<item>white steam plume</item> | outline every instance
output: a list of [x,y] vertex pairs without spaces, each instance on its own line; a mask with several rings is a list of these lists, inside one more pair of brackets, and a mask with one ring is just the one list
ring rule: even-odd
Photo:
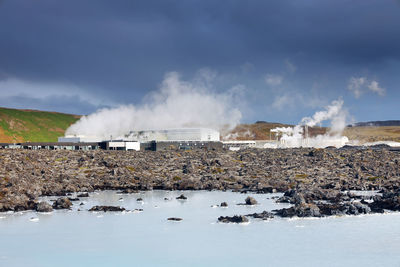
[[[340,99],[333,102],[325,108],[325,110],[316,112],[312,117],[304,117],[299,124],[294,127],[280,127],[270,130],[280,137],[280,147],[324,147],[331,146],[342,147],[348,140],[348,138],[342,135],[346,125],[346,113],[343,109],[343,100]],[[312,137],[306,136],[305,130],[305,126],[309,127],[313,127],[321,124],[324,121],[330,121],[331,123],[329,131],[325,134]]]
[[385,96],[386,93],[386,89],[380,86],[378,82],[374,80],[370,80],[365,77],[351,77],[348,84],[348,90],[352,92],[354,94],[355,98],[360,98],[361,96],[362,95],[368,91],[378,94],[380,96]]
[[94,136],[107,139],[111,136],[116,137],[121,137],[133,130],[151,130],[186,127],[203,127],[212,128],[220,131],[229,130],[236,126],[239,122],[241,118],[241,113],[234,105],[236,95],[242,86],[236,86],[229,91],[224,93],[215,93],[210,91],[210,77],[203,74],[202,78],[197,78],[194,82],[182,81],[177,72],[173,72],[166,75],[159,90],[148,95],[145,99],[144,103],[140,105],[126,105],[115,108],[107,109],[102,109],[90,115],[82,117],[80,120],[67,129],[66,135],[79,135]]

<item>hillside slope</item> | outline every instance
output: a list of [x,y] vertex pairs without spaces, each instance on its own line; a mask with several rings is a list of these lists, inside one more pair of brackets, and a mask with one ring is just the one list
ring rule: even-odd
[[389,127],[396,126],[394,127],[400,126],[400,120],[387,120],[385,121],[375,121],[363,122],[359,122],[349,125],[349,127]]
[[4,108],[0,108],[0,142],[14,143],[23,142],[52,142],[57,141],[57,137],[64,135],[65,130],[72,124],[78,120],[81,116],[60,113],[31,110],[23,110]]
[[400,126],[366,126],[360,127],[350,127],[346,128],[343,134],[351,140],[357,140],[361,142],[361,143],[381,141],[393,141],[400,142]]

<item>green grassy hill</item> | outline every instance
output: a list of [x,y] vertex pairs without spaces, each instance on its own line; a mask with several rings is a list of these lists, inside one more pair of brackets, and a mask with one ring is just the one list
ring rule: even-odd
[[80,116],[60,113],[31,110],[23,110],[4,108],[0,108],[0,142],[16,143],[21,142],[52,142],[57,141],[57,138],[64,135],[66,129],[80,118]]

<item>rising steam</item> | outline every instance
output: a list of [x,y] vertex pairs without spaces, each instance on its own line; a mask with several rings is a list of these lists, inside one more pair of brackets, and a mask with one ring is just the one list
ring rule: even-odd
[[66,135],[77,135],[94,136],[105,139],[112,137],[121,137],[133,130],[151,130],[186,127],[205,127],[214,129],[222,132],[230,130],[238,124],[241,118],[241,112],[234,106],[235,99],[239,86],[235,87],[230,91],[223,93],[218,93],[212,92],[210,83],[213,78],[208,75],[203,75],[192,82],[184,81],[181,80],[178,73],[173,72],[167,74],[159,90],[148,95],[145,101],[140,105],[126,105],[115,108],[107,109],[102,109],[90,115],[82,117],[80,120],[67,129]]
[[[316,112],[312,117],[304,117],[299,124],[294,127],[279,127],[272,130],[280,139],[279,147],[286,147],[290,148],[295,147],[324,147],[331,146],[340,147],[348,142],[348,138],[342,135],[346,125],[346,113],[343,109],[343,100],[340,99],[333,102],[325,108],[325,110]],[[328,132],[322,135],[318,135],[310,138],[307,131],[308,127],[314,127],[322,124],[325,121],[330,121],[331,124]]]

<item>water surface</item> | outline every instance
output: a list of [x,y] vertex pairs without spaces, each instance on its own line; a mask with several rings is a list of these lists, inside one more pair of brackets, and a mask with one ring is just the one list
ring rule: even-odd
[[[321,219],[282,219],[276,218],[267,222],[255,219],[251,219],[249,224],[242,225],[217,223],[217,218],[222,215],[245,214],[278,208],[287,207],[287,204],[276,204],[271,198],[274,194],[244,194],[215,191],[211,192],[197,191],[174,192],[156,191],[125,195],[119,195],[112,191],[93,193],[91,197],[85,200],[83,207],[76,201],[72,211],[58,211],[48,214],[29,212],[13,214],[0,214],[0,266],[251,266],[255,265],[266,266],[400,266],[400,213],[378,215],[334,217]],[[95,213],[86,211],[94,205],[119,205],[129,209],[144,209],[139,213]],[[253,196],[260,204],[252,207],[235,205],[242,202],[249,195]],[[228,208],[210,207],[224,201],[228,203]],[[184,218],[181,222],[166,221],[170,217]],[[182,193],[189,198],[183,201],[174,199]],[[143,198],[143,202],[136,201],[138,197]]]

